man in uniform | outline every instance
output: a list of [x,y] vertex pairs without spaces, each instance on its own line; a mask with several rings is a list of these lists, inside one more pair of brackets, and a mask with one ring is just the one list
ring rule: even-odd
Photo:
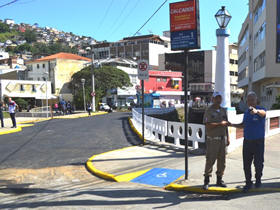
[[239,127],[244,127],[243,156],[243,165],[245,176],[246,181],[246,185],[244,186],[243,191],[246,192],[252,188],[252,183],[251,179],[252,177],[251,170],[251,166],[254,159],[255,172],[255,176],[256,180],[255,187],[257,188],[261,187],[261,180],[263,169],[264,158],[265,134],[265,127],[266,109],[262,107],[257,105],[257,96],[255,92],[249,92],[247,96],[247,103],[249,108],[245,111],[243,121],[241,124],[236,124],[232,126]]
[[221,93],[217,92],[213,92],[213,103],[205,112],[203,121],[206,126],[206,162],[204,176],[204,182],[203,189],[207,190],[209,186],[209,183],[215,161],[217,160],[217,173],[216,171],[217,179],[217,186],[226,187],[226,186],[222,178],[224,174],[225,166],[225,160],[226,146],[228,146],[230,142],[229,141],[227,128],[230,124],[228,121],[226,109],[221,107],[222,98]]

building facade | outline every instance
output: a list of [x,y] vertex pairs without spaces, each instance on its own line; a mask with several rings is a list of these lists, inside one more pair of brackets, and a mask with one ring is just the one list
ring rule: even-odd
[[276,101],[276,97],[280,94],[280,45],[280,0],[249,0],[249,11],[240,31],[238,41],[238,69],[239,75],[238,82],[238,86],[244,89],[245,93],[251,91],[255,91],[259,98],[259,103],[269,110]]
[[[182,72],[162,71],[156,71],[150,70],[149,73],[149,79],[148,81],[144,80],[144,93],[146,94],[150,94],[155,97],[153,104],[154,107],[159,107],[162,105],[160,104],[165,104],[166,107],[175,105],[182,104],[182,97],[184,93],[182,89]],[[141,94],[140,89],[143,87],[140,87],[139,92],[139,94]]]
[[[213,91],[214,91],[216,67],[216,50],[205,50],[203,51],[190,51],[188,54],[188,65],[187,69],[188,73],[189,88],[191,97],[192,100],[198,97],[206,101],[210,102]],[[242,89],[238,88],[238,46],[235,44],[230,44],[229,47],[230,78],[231,86],[231,100],[234,105],[239,102],[242,95],[243,91]],[[159,70],[164,69],[168,70],[184,72],[184,63],[185,61],[183,53],[173,53],[171,54],[166,54],[160,55],[160,61]]]
[[2,101],[5,97],[20,98],[32,98],[38,100],[42,100],[51,99],[54,97],[51,93],[51,83],[48,81],[36,81],[16,80],[12,80],[0,79],[0,98]]
[[135,60],[148,60],[149,64],[153,67],[157,68],[159,64],[158,56],[159,54],[171,52],[170,42],[170,38],[162,36],[154,35],[147,35],[143,36],[127,37],[117,42],[105,42],[97,44],[93,46],[93,50],[95,58],[96,59],[118,58],[118,57],[130,59]]
[[85,66],[91,59],[68,53],[58,53],[53,55],[41,58],[27,63],[27,80],[43,81],[46,80],[51,81],[51,92],[56,96],[68,100],[72,101],[72,92],[69,86],[71,79],[72,75],[77,72],[84,68]]

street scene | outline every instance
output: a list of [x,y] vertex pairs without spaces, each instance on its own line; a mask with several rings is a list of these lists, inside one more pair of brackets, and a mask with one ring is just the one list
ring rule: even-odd
[[194,0],[118,1],[110,0],[94,2],[88,0],[78,3],[74,1],[5,0],[0,3],[0,203],[0,209],[206,209],[279,209],[280,183],[280,142],[280,0],[255,0],[217,1]]

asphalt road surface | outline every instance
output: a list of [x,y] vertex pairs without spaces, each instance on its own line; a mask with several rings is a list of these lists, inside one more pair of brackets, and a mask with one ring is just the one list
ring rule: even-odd
[[139,144],[139,140],[129,127],[128,120],[129,113],[110,113],[110,114],[91,117],[87,118],[69,119],[56,119],[34,124],[36,126],[24,128],[22,132],[0,136],[0,169],[11,168],[28,168],[33,169],[49,167],[53,167],[71,165],[84,165],[87,159],[93,155],[131,145]]

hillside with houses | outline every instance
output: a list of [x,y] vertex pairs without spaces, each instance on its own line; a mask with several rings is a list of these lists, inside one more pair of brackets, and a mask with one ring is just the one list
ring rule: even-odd
[[57,53],[62,51],[71,53],[80,54],[78,55],[89,57],[89,52],[92,45],[96,44],[96,40],[91,37],[86,36],[82,36],[76,35],[71,32],[66,32],[58,30],[58,29],[46,26],[47,27],[41,27],[36,23],[32,24],[22,23],[17,24],[14,20],[10,19],[6,19],[4,20],[0,20],[0,51],[4,51],[9,53],[11,55],[15,55],[26,60],[36,59],[45,56]]

